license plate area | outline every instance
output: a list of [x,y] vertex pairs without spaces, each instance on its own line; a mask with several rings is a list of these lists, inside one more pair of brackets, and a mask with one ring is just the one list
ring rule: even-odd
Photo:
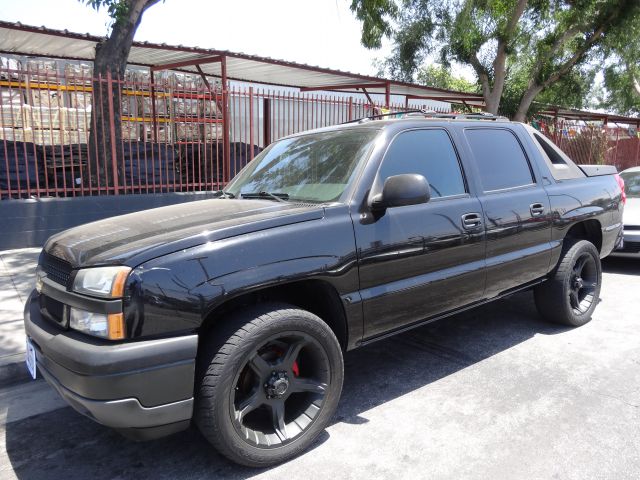
[[25,360],[27,368],[32,378],[35,380],[37,376],[36,355],[35,348],[28,337],[26,340],[26,351]]

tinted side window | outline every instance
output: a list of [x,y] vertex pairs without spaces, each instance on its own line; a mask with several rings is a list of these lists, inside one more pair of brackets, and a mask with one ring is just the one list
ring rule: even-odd
[[559,153],[554,150],[552,146],[544,139],[543,139],[541,135],[534,133],[534,136],[536,140],[542,148],[548,157],[551,162],[556,165],[566,165],[566,161],[561,157]]
[[555,145],[548,139],[533,131],[533,136],[540,147],[543,159],[547,165],[553,177],[557,180],[566,180],[580,178],[584,178],[584,175],[580,169]]
[[432,197],[444,197],[466,193],[458,159],[448,134],[442,130],[414,130],[399,134],[390,145],[379,171],[379,178],[382,183],[390,176],[411,173],[422,174],[430,184]]
[[510,131],[498,129],[471,129],[466,131],[466,135],[477,163],[484,191],[490,191],[526,185],[534,183],[530,167],[521,147],[516,138]]

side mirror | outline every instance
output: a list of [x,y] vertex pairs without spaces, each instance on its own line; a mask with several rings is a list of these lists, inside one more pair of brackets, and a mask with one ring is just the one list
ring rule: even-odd
[[430,200],[430,189],[428,181],[423,175],[415,174],[402,174],[388,177],[385,181],[382,193],[375,196],[372,200],[371,206],[373,210],[383,210],[388,208],[426,203]]

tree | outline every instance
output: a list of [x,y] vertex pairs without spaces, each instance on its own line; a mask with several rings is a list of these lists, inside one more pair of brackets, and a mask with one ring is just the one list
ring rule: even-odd
[[478,93],[477,85],[461,76],[456,76],[452,74],[450,69],[441,65],[432,64],[420,68],[417,74],[417,82],[424,85],[433,87],[471,93]]
[[625,34],[607,37],[605,45],[607,59],[604,71],[604,83],[605,89],[603,102],[599,106],[615,111],[621,114],[640,114],[640,22],[634,22],[629,19],[623,30]]
[[624,27],[640,21],[640,2],[636,0],[403,0],[398,4],[391,0],[352,0],[351,9],[362,23],[362,43],[369,48],[379,48],[384,35],[393,39],[395,49],[387,62],[389,73],[395,78],[412,81],[417,70],[426,59],[438,54],[444,66],[454,61],[471,66],[476,73],[488,112],[497,113],[501,108],[506,85],[514,78],[526,81],[513,83],[519,85],[517,93],[509,86],[509,94],[517,98],[517,105],[512,108],[515,120],[524,121],[534,100],[542,93],[563,86],[576,85],[575,79],[582,74],[589,74],[588,63],[603,59],[607,52],[618,51],[614,45],[607,45],[606,38],[629,36]]
[[[112,159],[116,158],[116,176],[121,177],[121,151],[119,147],[122,139],[121,124],[120,83],[116,81],[111,83],[112,95],[108,94],[109,86],[105,80],[109,77],[118,80],[124,79],[127,62],[135,33],[140,24],[144,11],[161,0],[79,0],[97,11],[105,7],[112,21],[110,35],[96,45],[93,73],[93,106],[91,116],[91,129],[89,139],[89,159],[91,171],[91,187],[108,185],[113,178]],[[109,126],[111,121],[114,125],[113,134]]]

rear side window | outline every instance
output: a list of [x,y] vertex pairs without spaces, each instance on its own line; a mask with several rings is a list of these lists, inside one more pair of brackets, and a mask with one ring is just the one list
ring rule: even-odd
[[578,178],[584,178],[585,174],[556,146],[537,132],[531,132],[540,148],[543,160],[545,161],[553,177],[557,180],[566,180]]
[[433,129],[431,130],[414,130],[400,133],[392,142],[388,149],[379,171],[378,178],[382,185],[389,176],[414,173],[423,175],[429,181],[432,198],[452,196],[466,193],[464,182],[458,159],[448,134],[443,130]]
[[470,129],[465,132],[478,166],[480,176],[484,191],[492,191],[528,185],[534,183],[533,177],[529,164],[519,143],[511,131],[500,129]]

